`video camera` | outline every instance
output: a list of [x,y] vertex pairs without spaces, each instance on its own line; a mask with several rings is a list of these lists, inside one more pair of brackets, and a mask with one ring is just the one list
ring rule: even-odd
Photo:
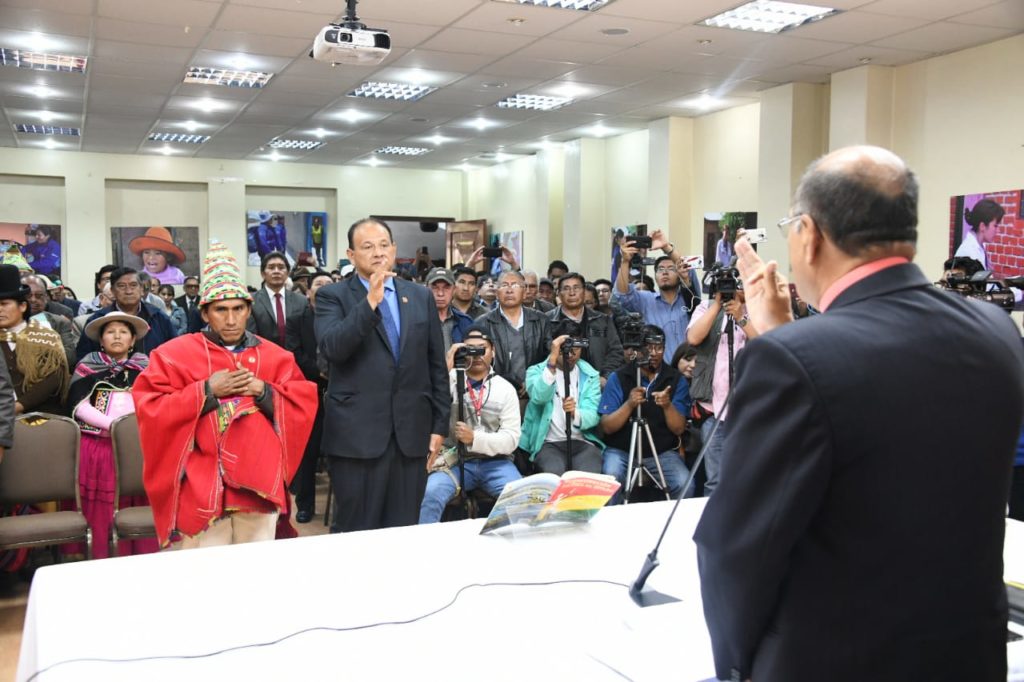
[[1014,278],[1003,280],[993,277],[991,271],[981,270],[969,275],[961,271],[955,270],[946,274],[936,285],[966,298],[971,298],[995,304],[1008,312],[1012,311],[1015,306],[1015,297],[1010,287],[1024,288],[1024,281],[1020,278]]
[[646,345],[644,341],[644,323],[640,313],[635,313],[629,312],[627,320],[623,323],[621,331],[622,335],[621,341],[624,349],[632,348],[637,349],[642,348]]
[[742,285],[738,269],[730,265],[726,266],[717,261],[711,268],[705,272],[702,282],[709,298],[713,298],[717,294],[721,294],[722,303],[732,300],[735,296],[736,292],[742,290]]
[[590,347],[589,339],[583,335],[581,326],[573,320],[563,318],[556,323],[552,330],[552,338],[557,338],[564,335],[569,337],[563,343],[561,347],[561,351],[564,355],[570,353],[574,348],[586,349]]
[[457,349],[454,357],[455,363],[462,365],[471,363],[471,358],[484,356],[487,349],[485,346],[476,346],[464,345]]

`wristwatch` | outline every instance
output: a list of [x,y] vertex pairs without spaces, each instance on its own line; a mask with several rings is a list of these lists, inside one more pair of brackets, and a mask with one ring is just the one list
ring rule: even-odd
[[669,242],[668,247],[669,248],[664,248],[662,249],[664,254],[667,255],[671,255],[674,251],[674,244],[670,243]]
[[741,328],[745,328],[748,322],[749,322],[749,318],[745,316],[744,317],[738,320],[737,323]]

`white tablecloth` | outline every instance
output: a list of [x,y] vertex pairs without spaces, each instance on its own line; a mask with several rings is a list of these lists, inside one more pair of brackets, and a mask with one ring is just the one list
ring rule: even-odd
[[[669,502],[604,509],[587,528],[504,537],[477,536],[482,520],[93,561],[42,568],[36,574],[29,598],[17,680],[73,657],[116,658],[199,654],[249,643],[270,641],[315,626],[346,627],[414,618],[445,605],[461,586],[473,583],[600,579],[631,584],[654,543],[670,510]],[[685,501],[663,545],[660,566],[648,585],[683,599],[680,603],[639,609],[623,587],[601,584],[475,588],[464,592],[453,607],[419,622],[339,633],[320,631],[299,635],[277,645],[198,659],[112,663],[81,662],[57,666],[36,678],[44,682],[90,679],[117,680],[343,679],[350,680],[482,680],[566,679],[699,680],[714,677],[708,637],[701,613],[693,534],[704,501]]]
[[[346,627],[412,619],[444,606],[465,585],[476,583],[600,579],[631,584],[655,541],[671,507],[667,502],[604,509],[586,528],[511,537],[478,536],[481,520],[84,562],[43,568],[37,572],[30,592],[17,677],[22,682],[36,672],[68,659],[193,655],[277,638],[316,626]],[[693,534],[704,500],[684,501],[660,552],[661,567],[652,574],[648,586],[681,598],[679,603],[640,609],[630,600],[625,587],[600,584],[475,588],[465,591],[453,607],[415,623],[341,632],[311,631],[270,647],[245,649],[208,658],[117,663],[82,662],[57,666],[36,678],[44,682],[64,680],[288,680],[303,679],[388,680],[510,680],[538,679],[593,680],[701,680],[714,677],[709,641],[702,615]],[[1005,550],[1006,579],[1024,582],[1024,524],[1008,521]],[[1009,645],[1010,679],[1024,681],[1024,641]]]

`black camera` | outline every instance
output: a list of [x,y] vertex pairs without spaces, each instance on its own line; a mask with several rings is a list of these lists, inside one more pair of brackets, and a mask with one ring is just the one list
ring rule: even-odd
[[575,348],[579,348],[584,349],[589,348],[590,344],[589,339],[584,337],[569,337],[562,343],[561,349],[564,353]]
[[583,330],[580,324],[568,318],[562,318],[556,322],[552,329],[552,339],[562,336],[568,336],[561,346],[561,353],[568,354],[573,348],[578,348],[585,349],[590,347],[589,339],[583,335]]
[[651,236],[644,235],[630,236],[626,235],[625,239],[626,243],[633,247],[640,249],[648,249],[652,248],[653,241]]
[[721,302],[726,302],[735,298],[736,292],[742,290],[742,285],[738,269],[722,265],[721,263],[717,263],[705,273],[702,282],[709,298],[721,293]]
[[476,346],[464,345],[457,349],[454,357],[457,364],[458,363],[464,363],[474,357],[483,357],[488,349],[484,346]]
[[992,272],[987,270],[980,270],[971,275],[957,271],[949,272],[943,279],[936,283],[940,287],[965,297],[985,301],[997,305],[1009,313],[1015,308],[1015,298],[1013,293],[1007,285],[1016,286],[1017,282],[1012,280],[1005,282],[992,276]]
[[482,256],[488,258],[500,258],[503,254],[502,248],[499,246],[494,247],[484,247],[482,251]]
[[623,348],[630,348],[637,349],[645,346],[644,335],[644,322],[640,313],[629,312],[627,320],[623,323],[621,331],[621,340]]

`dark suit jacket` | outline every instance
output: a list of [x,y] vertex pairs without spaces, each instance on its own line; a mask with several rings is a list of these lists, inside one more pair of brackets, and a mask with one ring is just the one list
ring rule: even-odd
[[719,677],[768,682],[831,681],[1001,681],[1006,679],[1005,637],[1007,610],[1002,568],[1005,505],[1024,404],[1024,352],[1011,319],[994,305],[966,300],[933,287],[914,264],[904,264],[878,272],[844,290],[825,314],[788,324],[750,342],[738,359],[719,483],[696,530],[704,607]]
[[[178,305],[181,308],[186,311],[187,316],[190,312],[187,302],[187,295],[183,295],[173,299]],[[198,308],[198,299],[195,307]]]
[[[588,339],[590,344],[588,348],[582,350],[581,357],[598,370],[602,377],[606,377],[624,365],[625,361],[623,348],[618,334],[611,317],[588,308],[584,308],[583,321],[584,334]],[[554,327],[561,319],[566,318],[560,305],[546,314],[551,322],[551,335],[554,336]]]
[[[247,325],[247,330],[271,342],[277,343],[279,339],[277,322],[273,313],[274,303],[270,297],[268,290],[264,287],[258,290],[253,296],[252,312]],[[302,295],[292,291],[283,290],[285,307],[285,348],[298,356],[305,352],[302,347],[301,326],[301,321],[308,306],[308,300]]]
[[326,398],[322,450],[328,455],[367,459],[381,457],[393,432],[404,455],[424,459],[428,453],[430,434],[447,434],[451,400],[440,323],[432,296],[425,287],[396,278],[395,284],[400,310],[400,363],[395,364],[379,312],[370,308],[366,300],[366,289],[357,276],[319,289],[316,296],[315,329],[319,350],[329,366],[329,384]]

